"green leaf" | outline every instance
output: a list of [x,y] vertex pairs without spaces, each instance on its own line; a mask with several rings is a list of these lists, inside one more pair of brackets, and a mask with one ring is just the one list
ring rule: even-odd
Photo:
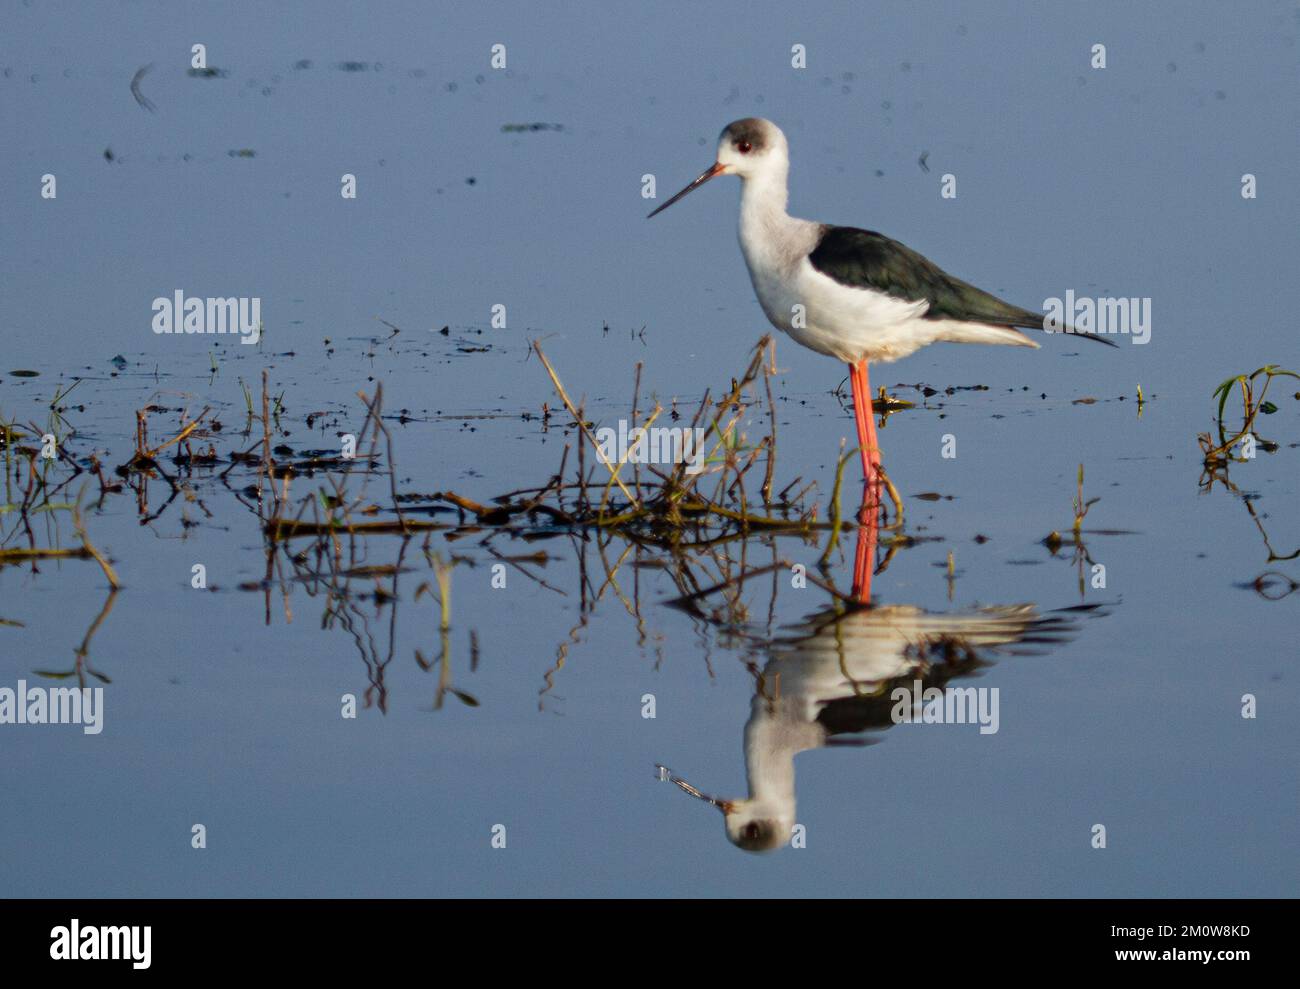
[[1277,410],[1277,406],[1273,403],[1265,400],[1259,407],[1259,412],[1268,415],[1274,414]]
[[1229,378],[1216,389],[1215,394],[1219,396],[1219,400],[1217,416],[1220,423],[1222,422],[1225,407],[1233,385],[1244,380],[1240,377]]

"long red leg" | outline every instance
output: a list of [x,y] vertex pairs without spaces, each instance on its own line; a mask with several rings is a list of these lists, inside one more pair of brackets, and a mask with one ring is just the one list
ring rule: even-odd
[[876,469],[880,463],[880,454],[876,433],[870,390],[867,361],[863,359],[855,365],[850,365],[850,371],[856,424],[865,481],[873,496],[878,493],[879,477]]
[[849,364],[852,396],[859,445],[865,475],[868,467],[867,449],[868,445],[868,433],[863,414],[863,389],[859,364]]

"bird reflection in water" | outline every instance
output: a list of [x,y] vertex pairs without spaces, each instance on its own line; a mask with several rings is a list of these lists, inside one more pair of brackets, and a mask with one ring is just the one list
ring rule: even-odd
[[1031,603],[936,614],[914,606],[870,602],[878,536],[877,492],[869,492],[860,515],[852,594],[790,627],[764,646],[770,658],[756,676],[756,688],[743,738],[749,796],[729,800],[708,795],[660,765],[659,776],[722,811],[728,840],[746,851],[770,851],[789,843],[796,823],[795,755],[825,746],[870,744],[861,733],[888,728],[895,723],[896,688],[939,688],[988,666],[997,654],[1038,654],[1073,638],[1080,616],[1101,613],[1097,605],[1084,605],[1043,614]]

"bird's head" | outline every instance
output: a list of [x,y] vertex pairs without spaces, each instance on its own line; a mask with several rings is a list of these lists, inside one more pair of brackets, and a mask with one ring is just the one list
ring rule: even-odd
[[649,214],[652,217],[672,205],[697,188],[718,175],[737,175],[745,180],[771,178],[783,181],[788,169],[788,146],[785,136],[775,124],[763,118],[745,118],[733,122],[724,128],[720,136],[715,163],[687,186]]
[[753,853],[775,850],[789,842],[794,824],[792,806],[788,811],[765,805],[759,801],[751,799],[726,800],[707,795],[680,777],[673,774],[665,767],[659,766],[660,778],[673,783],[690,795],[719,809],[724,814],[724,826],[729,840],[739,848]]
[[724,823],[728,839],[739,848],[751,852],[763,852],[775,850],[789,843],[794,825],[794,820],[785,820],[781,814],[752,800],[731,801],[729,809],[724,811]]
[[744,179],[760,177],[777,172],[784,173],[788,168],[788,145],[784,134],[774,123],[762,118],[745,118],[728,124],[720,136],[716,159],[725,174],[735,174]]

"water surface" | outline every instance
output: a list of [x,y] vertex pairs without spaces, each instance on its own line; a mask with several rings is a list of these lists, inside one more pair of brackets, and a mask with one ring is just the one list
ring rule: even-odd
[[[115,595],[93,559],[47,559],[0,568],[0,681],[104,686],[105,730],[1,725],[0,889],[7,895],[734,896],[1293,895],[1296,888],[1296,683],[1297,416],[1294,382],[1278,381],[1259,432],[1279,445],[1207,487],[1196,437],[1213,426],[1215,385],[1266,363],[1300,365],[1291,327],[1297,202],[1294,4],[1139,10],[1118,3],[1065,12],[1009,3],[986,13],[943,4],[921,18],[903,8],[653,9],[314,5],[292,14],[138,4],[92,10],[14,6],[0,51],[3,192],[0,415],[40,434],[58,406],[65,460],[48,469],[50,503],[81,502],[88,533],[123,583]],[[678,552],[546,521],[485,527],[431,496],[449,491],[478,502],[548,481],[576,436],[529,342],[537,339],[588,417],[606,425],[628,415],[639,361],[642,401],[693,412],[706,388],[726,391],[765,329],[734,240],[735,190],[718,183],[648,224],[641,176],[655,174],[662,198],[707,166],[719,128],[751,113],[776,119],[793,143],[792,211],[898,236],[954,273],[1030,307],[1066,292],[1151,298],[1152,341],[1113,349],[1049,338],[1040,351],[935,347],[872,376],[914,407],[890,416],[880,432],[888,471],[907,502],[902,544],[871,582],[876,609],[861,611],[783,567],[679,608],[665,602],[775,562],[816,568],[827,535],[763,534]],[[277,461],[299,464],[289,497],[329,495],[342,472],[308,465],[359,432],[380,382],[392,446],[346,484],[391,521],[391,474],[412,517],[453,527],[341,545],[332,571],[299,540],[270,553],[257,507],[258,462],[230,462],[259,441],[262,371],[267,371]],[[815,710],[829,739],[796,758],[797,816],[807,845],[758,857],[731,847],[715,811],[655,778],[660,763],[719,800],[746,796],[745,732],[778,722],[817,741]],[[778,489],[801,477],[824,521],[841,439],[854,435],[842,368],[777,341]],[[870,697],[921,659],[946,684],[999,689],[999,725],[883,725]],[[151,301],[180,289],[197,296],[260,296],[263,342],[151,333]],[[216,461],[115,474],[134,452],[139,409],[156,445],[206,407]],[[5,547],[79,545],[68,511],[0,515]],[[857,534],[846,531],[824,578],[843,594],[852,587]],[[1079,554],[1069,540],[1079,464],[1089,508]],[[450,627],[443,639],[435,559],[450,569]],[[190,45],[203,41],[216,77],[188,75]],[[766,409],[755,405],[741,425],[752,440],[767,433]],[[338,196],[343,173],[357,175],[358,199]],[[1108,44],[1108,68],[1089,68],[1095,42]],[[808,46],[808,69],[789,68],[794,43]],[[508,69],[488,65],[494,43],[507,44]],[[57,199],[38,196],[43,174],[57,175]],[[1240,197],[1245,172],[1258,176],[1258,199]],[[207,826],[207,849],[190,848],[193,824]]]

